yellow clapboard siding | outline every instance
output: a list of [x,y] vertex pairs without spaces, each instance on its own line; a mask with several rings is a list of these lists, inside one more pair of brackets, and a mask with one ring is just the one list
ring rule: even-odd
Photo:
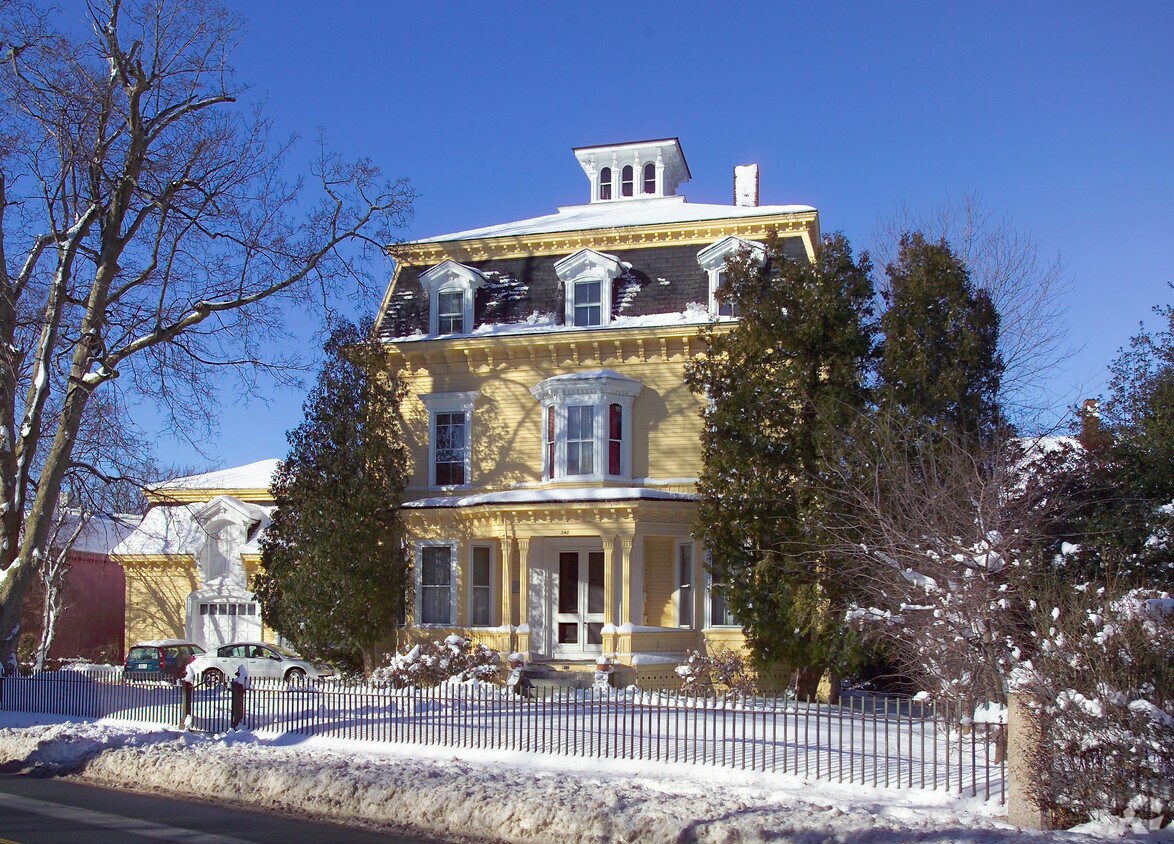
[[167,638],[186,638],[186,602],[189,594],[200,587],[199,574],[196,566],[193,564],[163,567],[126,567],[126,646],[140,641]]
[[472,476],[469,487],[483,489],[502,489],[521,483],[536,483],[542,480],[543,437],[541,405],[529,390],[549,377],[607,367],[644,385],[632,408],[632,478],[693,478],[700,472],[701,398],[690,392],[684,381],[684,357],[668,359],[630,360],[568,360],[538,357],[491,368],[484,366],[478,369],[454,365],[404,374],[410,391],[402,406],[402,424],[412,462],[411,489],[425,489],[428,485],[429,418],[421,394],[476,392],[470,427]]
[[646,623],[652,626],[667,627],[676,627],[676,613],[674,600],[673,565],[674,539],[667,537],[649,537],[644,538],[645,604]]

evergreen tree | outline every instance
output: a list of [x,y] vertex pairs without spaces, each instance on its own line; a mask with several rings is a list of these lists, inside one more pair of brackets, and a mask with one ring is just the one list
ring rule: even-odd
[[999,315],[987,292],[972,285],[967,268],[944,240],[932,244],[919,233],[902,236],[896,261],[887,267],[889,285],[885,295],[887,307],[880,320],[883,336],[877,397],[882,416],[889,415],[906,425],[912,419],[925,427],[969,439],[993,433],[999,423],[998,397],[1003,365],[998,349]]
[[326,653],[370,666],[402,615],[408,566],[399,507],[407,471],[406,451],[399,438],[396,422],[404,389],[401,382],[381,371],[379,346],[365,340],[371,330],[346,323],[335,329],[324,346],[328,359],[304,405],[305,421],[287,435],[291,450],[275,476],[272,488],[277,507],[262,543],[261,569],[254,583],[266,623],[299,648],[314,654]]
[[709,354],[691,363],[686,374],[689,387],[710,400],[704,415],[703,454],[697,534],[709,550],[712,579],[745,632],[759,664],[781,662],[800,669],[823,669],[845,658],[842,582],[825,527],[836,502],[827,492],[827,460],[834,460],[855,417],[865,409],[867,372],[873,348],[872,305],[874,297],[867,254],[855,260],[844,236],[825,237],[813,262],[787,258],[777,237],[768,242],[765,261],[758,264],[745,255],[728,263],[723,296],[735,304],[742,318],[735,324],[717,323],[704,332]]

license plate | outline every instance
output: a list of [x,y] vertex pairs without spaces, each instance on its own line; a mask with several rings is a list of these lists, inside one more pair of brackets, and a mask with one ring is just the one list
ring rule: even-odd
[[133,668],[140,669],[148,669],[150,668],[150,664],[136,664]]

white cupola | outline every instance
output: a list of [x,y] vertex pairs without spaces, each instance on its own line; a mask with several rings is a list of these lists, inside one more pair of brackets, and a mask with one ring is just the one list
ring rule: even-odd
[[691,174],[677,138],[573,148],[575,155],[589,179],[591,187],[590,203],[637,200],[675,195],[678,186],[690,180]]

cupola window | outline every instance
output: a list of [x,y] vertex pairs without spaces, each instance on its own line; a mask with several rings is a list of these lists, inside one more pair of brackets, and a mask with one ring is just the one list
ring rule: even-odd
[[654,194],[656,187],[656,172],[655,165],[651,162],[644,165],[643,172],[643,194]]
[[633,167],[630,165],[625,165],[621,171],[621,192],[622,196],[627,197],[633,196],[634,180]]
[[610,167],[605,167],[600,171],[599,180],[599,200],[610,200],[612,197],[612,171]]

